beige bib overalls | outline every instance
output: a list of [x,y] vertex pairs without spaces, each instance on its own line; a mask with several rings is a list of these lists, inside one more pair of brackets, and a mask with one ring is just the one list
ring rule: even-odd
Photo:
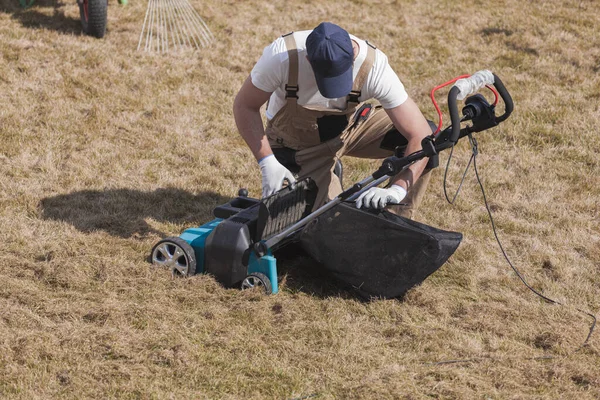
[[[336,160],[345,155],[356,157],[374,159],[382,159],[392,155],[393,151],[380,147],[384,136],[395,128],[382,106],[373,107],[367,118],[359,118],[357,114],[363,103],[358,103],[361,91],[375,60],[375,48],[368,43],[367,56],[354,81],[352,90],[348,96],[346,109],[342,110],[323,109],[315,107],[297,105],[298,77],[298,51],[292,33],[284,35],[289,58],[289,76],[286,88],[286,103],[267,124],[265,131],[276,157],[279,149],[286,148],[295,150],[295,164],[300,167],[298,175],[299,179],[310,177],[315,181],[318,191],[315,208],[336,197],[342,190],[341,182],[333,172]],[[430,170],[425,170],[421,177],[412,187],[402,205],[387,207],[390,211],[408,218],[412,218],[416,209],[421,201],[430,177]],[[346,125],[340,135],[322,142],[318,122],[319,118],[336,116]]]

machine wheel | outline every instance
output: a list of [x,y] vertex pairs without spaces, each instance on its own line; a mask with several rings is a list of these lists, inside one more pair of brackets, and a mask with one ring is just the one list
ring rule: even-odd
[[80,0],[78,1],[83,32],[88,35],[98,38],[104,37],[106,31],[107,21],[107,12],[108,4],[107,0]]
[[194,250],[187,242],[179,237],[169,237],[158,242],[152,250],[151,257],[152,264],[157,266],[170,268],[172,272],[173,276],[187,277],[195,274],[196,268],[196,259]]
[[270,295],[272,292],[272,287],[270,279],[266,275],[262,273],[255,272],[250,274],[242,281],[241,288],[242,290],[249,289],[258,289],[264,291],[265,294]]

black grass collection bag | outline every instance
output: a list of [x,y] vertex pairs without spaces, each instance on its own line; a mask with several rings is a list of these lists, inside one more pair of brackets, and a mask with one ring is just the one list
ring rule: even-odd
[[462,239],[462,233],[445,231],[384,211],[375,212],[358,209],[352,204],[341,203],[309,224],[303,231],[300,238],[302,248],[314,259],[321,264],[338,280],[354,289],[363,297],[395,298],[403,295],[408,289],[420,283],[439,268],[456,250]]

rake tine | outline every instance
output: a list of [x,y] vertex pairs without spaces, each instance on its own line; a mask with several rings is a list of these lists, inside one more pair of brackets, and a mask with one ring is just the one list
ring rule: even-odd
[[160,53],[165,53],[172,49],[181,49],[187,46],[198,49],[206,47],[214,40],[214,36],[200,15],[194,8],[188,0],[149,0],[137,47],[138,52],[142,47],[142,43],[145,38],[144,51],[156,51]]
[[143,36],[147,21],[150,8],[148,5],[144,20],[141,32],[140,37],[138,44],[137,50],[139,51],[141,44]]

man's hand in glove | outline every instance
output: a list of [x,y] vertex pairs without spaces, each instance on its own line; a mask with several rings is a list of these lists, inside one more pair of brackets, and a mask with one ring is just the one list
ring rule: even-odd
[[407,191],[402,186],[396,185],[392,185],[391,187],[383,189],[384,188],[373,187],[361,194],[356,201],[356,208],[367,208],[382,209],[386,206],[392,204],[399,204],[405,198]]
[[272,154],[263,158],[259,161],[262,177],[262,197],[265,198],[281,189],[285,178],[289,184],[295,183],[295,179],[293,175],[290,171],[277,161],[276,157]]

